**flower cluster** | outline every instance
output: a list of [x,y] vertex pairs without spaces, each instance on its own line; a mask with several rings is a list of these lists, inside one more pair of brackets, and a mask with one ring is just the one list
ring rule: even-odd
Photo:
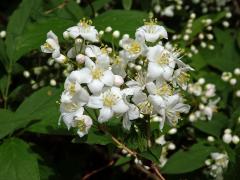
[[[56,62],[73,64],[76,70],[72,71],[66,79],[64,86],[64,90],[61,96],[60,104],[61,118],[68,128],[75,127],[80,137],[88,133],[89,129],[95,120],[99,123],[103,123],[108,121],[117,116],[122,118],[123,127],[129,130],[134,120],[152,117],[161,117],[160,128],[162,130],[165,120],[171,125],[176,125],[179,119],[181,118],[180,113],[186,113],[191,109],[189,105],[185,104],[181,93],[187,89],[187,83],[191,75],[187,73],[193,69],[181,61],[179,56],[179,52],[175,50],[170,50],[164,47],[161,40],[168,38],[167,32],[164,27],[157,24],[156,20],[145,21],[145,25],[137,29],[133,39],[126,35],[118,42],[121,49],[111,48],[103,44],[97,45],[101,37],[100,33],[91,24],[90,20],[82,19],[78,25],[67,29],[63,34],[64,38],[70,41],[74,40],[74,45],[65,53],[60,51],[60,47],[57,36],[51,31],[47,34],[47,39],[45,44],[41,46],[42,51],[46,53],[51,53]],[[89,110],[94,111],[97,116],[94,120]],[[136,63],[138,68],[132,68]]]
[[225,153],[213,152],[215,153],[211,153],[211,159],[207,159],[205,162],[205,163],[208,167],[210,172],[210,175],[216,179],[223,179],[223,173],[226,168],[227,170],[229,160],[228,155]]
[[199,120],[211,120],[214,112],[216,112],[217,108],[217,104],[220,100],[220,98],[218,97],[216,97],[216,88],[214,84],[206,83],[204,78],[200,78],[196,83],[189,84],[188,87],[188,92],[194,96],[194,97],[199,98],[200,103],[198,102],[195,103],[197,107],[197,110],[196,110],[189,115],[189,121],[193,122]]

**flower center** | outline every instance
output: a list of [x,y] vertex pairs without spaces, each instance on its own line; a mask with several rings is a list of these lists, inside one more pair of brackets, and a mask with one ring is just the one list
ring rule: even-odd
[[153,110],[153,107],[149,101],[145,101],[141,103],[140,103],[137,105],[140,110],[141,113],[144,114],[152,114]]
[[69,90],[70,94],[73,94],[71,95],[75,94],[76,90],[75,92],[75,84],[73,83],[72,82],[69,86]]
[[177,80],[179,83],[180,84],[184,84],[188,82],[190,78],[190,75],[189,74],[185,72],[181,72],[177,78]]
[[65,110],[65,111],[69,112],[73,112],[77,110],[78,108],[79,110],[79,106],[77,104],[73,103],[64,103],[63,106]]
[[100,79],[100,76],[101,78],[103,74],[103,70],[99,68],[94,68],[96,69],[93,69],[91,73],[92,73],[93,79]]
[[138,42],[134,41],[133,41],[128,49],[128,51],[132,53],[132,54],[136,54],[140,53],[141,49],[140,44]]
[[115,58],[114,59],[113,64],[118,64],[119,66],[122,62],[121,58],[118,56]]
[[92,21],[85,18],[83,18],[82,20],[81,18],[79,25],[80,23],[80,27],[81,25],[84,29],[88,29],[89,27],[92,23]]
[[111,107],[116,104],[118,99],[120,98],[114,94],[110,92],[106,92],[103,96],[103,105],[109,107]]
[[162,85],[163,86],[157,89],[156,90],[156,94],[160,96],[165,95],[172,95],[173,93],[171,87],[166,83],[165,83]]
[[165,65],[169,64],[169,54],[166,52],[162,52],[160,56],[157,60],[157,63],[160,65]]
[[86,127],[87,127],[84,121],[84,119],[78,119],[76,122],[76,127],[82,132],[86,131]]
[[52,46],[48,43],[44,43],[43,47],[44,45],[44,48],[52,50],[54,50]]

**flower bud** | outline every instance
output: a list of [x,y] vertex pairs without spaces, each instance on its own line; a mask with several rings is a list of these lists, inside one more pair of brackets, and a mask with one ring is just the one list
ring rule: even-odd
[[112,27],[108,26],[107,28],[106,26],[105,32],[111,32],[112,31]]
[[85,56],[83,54],[79,54],[76,56],[76,60],[79,64],[83,64],[85,61]]
[[234,74],[238,76],[240,75],[240,68],[235,68],[234,70]]
[[232,139],[232,138],[231,134],[224,134],[222,138],[224,143],[228,144],[231,143]]
[[55,79],[51,79],[50,82],[51,87],[52,86],[56,86],[56,84],[57,84]]
[[29,78],[30,76],[30,72],[25,70],[23,73],[23,75],[25,78]]
[[238,144],[240,140],[238,136],[236,135],[235,134],[232,138],[232,142],[235,144]]
[[170,150],[175,150],[176,149],[176,145],[173,143],[169,143],[168,148]]
[[124,79],[120,76],[118,75],[114,75],[114,85],[119,87],[120,86],[124,83]]
[[225,129],[224,132],[226,134],[231,134],[232,132],[232,130],[228,128],[229,129]]
[[120,36],[120,31],[116,30],[115,30],[112,35],[113,35],[114,38],[119,38]]
[[63,36],[64,39],[67,40],[68,40],[70,36],[68,31],[64,31]]
[[232,78],[231,80],[230,78],[230,84],[232,85],[236,85],[237,81],[237,79],[236,78]]
[[177,133],[177,129],[175,128],[171,128],[168,132],[168,134],[172,135]]
[[208,142],[214,142],[215,140],[216,139],[212,136],[208,136],[207,138]]

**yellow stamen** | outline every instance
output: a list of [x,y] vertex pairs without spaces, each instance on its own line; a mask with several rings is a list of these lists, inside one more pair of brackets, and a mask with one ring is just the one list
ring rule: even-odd
[[93,79],[100,79],[101,78],[103,74],[103,70],[99,68],[96,68],[92,70],[92,73]]

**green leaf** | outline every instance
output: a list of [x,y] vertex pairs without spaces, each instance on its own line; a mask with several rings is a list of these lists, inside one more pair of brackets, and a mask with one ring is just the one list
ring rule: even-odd
[[122,0],[122,4],[124,9],[126,10],[130,10],[132,5],[132,0]]
[[5,180],[38,180],[40,179],[37,161],[35,157],[29,152],[29,145],[27,144],[23,141],[19,139],[11,139],[9,140],[4,142],[0,147],[0,168],[1,166],[0,175],[0,179]]
[[148,150],[141,153],[140,154],[141,156],[153,162],[158,163],[159,163],[159,160],[161,152],[161,146],[155,145],[157,146],[153,146],[148,149]]
[[[122,35],[126,33],[130,35],[130,36],[134,36],[137,27],[143,25],[143,19],[147,18],[148,16],[148,14],[144,12],[139,11],[135,11],[131,10],[132,11],[120,10],[110,10],[98,16],[94,19],[93,20],[94,24],[98,30],[104,30],[107,26],[111,26],[113,29],[114,30],[118,30],[120,31]],[[105,33],[103,37],[104,40],[108,42],[110,42],[112,41],[112,37],[111,33],[109,34]]]
[[124,157],[121,157],[118,159],[114,165],[115,166],[120,166],[127,163],[131,161],[131,158],[129,157],[122,156]]
[[70,0],[67,5],[66,7],[66,11],[73,16],[76,21],[76,23],[82,18],[84,17],[84,13],[82,8],[75,2],[77,1],[71,0]]
[[196,144],[195,144],[187,150],[186,151],[180,150],[171,156],[170,157],[166,164],[161,170],[162,173],[169,174],[177,174],[190,172],[200,168],[204,166],[204,163],[207,158],[210,154],[211,152],[215,152],[216,150],[216,148],[211,146],[206,146],[202,143],[198,143]]
[[17,115],[17,114],[8,110],[2,109],[0,109],[0,125],[1,123],[0,130],[0,139],[11,133],[15,130],[25,125],[26,121],[25,117]]
[[87,143],[91,144],[95,144],[106,145],[112,143],[112,139],[111,136],[98,132],[96,129],[92,128],[91,128],[88,134],[87,141]]
[[28,0],[23,0],[17,10],[16,9],[10,18],[7,28],[7,32],[6,43],[7,53],[10,60],[13,61],[13,62],[17,60],[18,56],[15,55],[16,51],[16,37],[20,36],[24,31],[29,21],[32,14],[37,11],[41,3],[41,0],[34,0],[36,1]]
[[18,114],[25,114],[26,119],[31,120],[38,120],[37,122],[28,127],[28,130],[34,132],[50,134],[63,134],[67,133],[67,129],[65,127],[61,127],[61,129],[58,125],[58,120],[60,115],[59,112],[59,105],[56,104],[56,101],[60,98],[61,90],[62,89],[48,87],[44,87],[34,93],[23,102],[18,108],[16,112]]
[[218,113],[216,115],[215,113],[211,121],[202,121],[200,120],[194,123],[193,122],[193,126],[202,131],[208,134],[212,135],[216,137],[219,137],[221,133],[222,129],[226,127],[228,123],[228,119],[224,114]]

